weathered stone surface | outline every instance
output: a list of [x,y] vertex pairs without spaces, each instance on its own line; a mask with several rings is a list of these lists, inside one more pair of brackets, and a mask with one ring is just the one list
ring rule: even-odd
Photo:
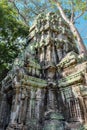
[[75,40],[67,24],[63,20],[60,16],[51,12],[47,14],[41,13],[43,14],[38,15],[34,24],[30,29],[29,34],[28,45],[22,54],[17,57],[14,62],[12,69],[5,78],[2,82],[2,87],[0,99],[0,130],[78,130],[87,129],[86,122],[87,124],[87,57],[83,54],[78,55],[78,49],[77,49]]

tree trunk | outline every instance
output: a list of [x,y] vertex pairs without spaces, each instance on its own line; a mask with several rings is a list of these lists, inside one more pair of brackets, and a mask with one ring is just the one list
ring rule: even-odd
[[69,24],[71,30],[73,34],[76,38],[78,42],[78,44],[80,55],[82,53],[87,54],[87,51],[82,39],[80,34],[79,33],[77,29],[71,21]]
[[76,37],[78,44],[80,54],[83,53],[86,55],[87,55],[87,51],[82,39],[80,34],[79,33],[77,29],[71,20],[68,19],[60,3],[61,2],[56,1],[58,0],[52,0],[57,3],[56,4],[59,10],[61,16],[68,24],[74,36]]

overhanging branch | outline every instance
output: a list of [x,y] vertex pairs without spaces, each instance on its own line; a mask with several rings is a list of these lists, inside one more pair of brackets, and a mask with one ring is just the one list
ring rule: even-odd
[[16,5],[14,1],[15,0],[7,0],[12,3],[13,3],[14,6],[18,13],[23,19],[26,25],[28,25],[26,18],[19,10]]
[[79,15],[74,18],[74,22],[75,21],[79,18],[85,13],[83,12],[82,11]]

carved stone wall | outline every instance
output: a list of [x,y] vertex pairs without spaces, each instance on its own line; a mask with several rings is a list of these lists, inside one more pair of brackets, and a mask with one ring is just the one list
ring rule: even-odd
[[59,15],[53,13],[43,14],[45,13],[39,15],[31,28],[30,28],[28,41],[28,45],[22,54],[19,55],[15,60],[13,64],[12,70],[10,71],[2,82],[2,99],[0,109],[0,130],[73,130],[82,129],[86,130],[87,116],[87,57],[83,54],[79,55],[78,50],[76,46],[76,41],[73,36],[68,26]]

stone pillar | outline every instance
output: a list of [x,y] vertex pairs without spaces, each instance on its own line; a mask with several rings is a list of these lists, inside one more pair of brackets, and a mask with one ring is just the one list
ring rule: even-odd
[[87,112],[84,102],[83,97],[80,96],[78,97],[81,109],[81,110],[83,114],[84,121],[82,121],[86,123],[87,121]]
[[47,105],[44,117],[44,125],[43,130],[58,130],[56,129],[60,130],[64,130],[63,119],[64,119],[60,112],[58,108],[58,101],[56,100],[58,100],[56,96],[57,94],[57,89],[55,88],[50,88],[53,86],[49,86],[48,92],[47,95]]
[[42,46],[41,50],[42,48],[42,53],[41,51],[42,55],[41,53],[42,57],[41,61],[44,61],[44,46]]
[[[73,94],[74,92],[76,97],[79,101],[79,105],[81,113],[80,112],[81,116],[81,119],[84,123],[85,122],[87,121],[87,113],[85,104],[84,99],[81,93],[81,90],[80,89],[85,87],[83,86],[85,85],[81,85],[76,87],[75,85],[72,89],[73,90]],[[80,87],[81,87],[82,88],[80,88]]]
[[41,128],[44,117],[44,113],[45,109],[44,105],[45,99],[45,95],[46,89],[44,88],[37,88],[36,93],[36,99],[35,103],[36,101],[35,112],[36,117],[35,117],[37,121],[37,130],[41,130],[42,128],[42,126]]
[[46,75],[45,75],[48,81],[54,82],[56,73],[56,67],[53,65],[49,65],[47,69],[46,70]]
[[51,57],[51,52],[52,54],[51,49],[51,45],[49,45],[47,46],[46,55],[46,61],[51,61],[52,60]]
[[47,46],[44,46],[44,64],[46,60],[46,58]]
[[9,119],[8,121],[8,106],[6,94],[3,93],[3,95],[0,109],[0,130],[3,130],[7,127]]
[[59,62],[63,57],[62,48],[58,48],[57,50],[57,54],[59,59]]
[[35,120],[36,122],[35,117],[35,95],[36,89],[31,86],[29,86],[30,90],[29,88],[29,95],[27,105],[27,109],[26,118],[26,122],[27,130],[32,129],[35,127],[36,123]]
[[40,60],[41,48],[38,48],[38,59],[40,63]]
[[[2,101],[2,94],[0,89],[0,105]],[[1,105],[0,107],[1,109]]]
[[55,50],[55,45],[52,45],[52,53],[51,54],[52,58],[52,62],[56,64],[57,62],[57,58]]
[[28,93],[26,87],[27,86],[22,86],[23,88],[21,91],[21,99],[19,109],[18,122],[20,124],[25,124],[26,116],[27,107],[28,99]]
[[29,75],[32,75],[32,67],[29,66],[28,71],[29,71]]
[[35,69],[36,68],[32,67],[32,76],[35,76]]
[[82,98],[84,99],[84,103],[86,110],[86,117],[85,122],[87,122],[87,95],[86,95]]
[[30,96],[28,98],[27,108],[26,119],[26,124],[27,130],[31,129],[40,130],[42,129],[42,125],[41,127],[42,124],[42,121],[44,117],[44,104],[45,100],[44,102],[45,96],[45,92],[46,92],[45,88],[35,88],[31,87],[30,91],[28,92],[30,92]]
[[[48,101],[47,106],[47,110],[57,110],[57,105],[56,107],[57,103],[56,105],[57,101],[56,103],[55,93],[55,89],[50,88],[48,91],[48,94],[47,103]],[[50,85],[50,87],[51,87],[51,86]]]
[[44,47],[42,45],[40,56],[40,62],[44,61]]
[[20,101],[21,101],[20,97],[21,97],[19,88],[15,88],[14,92],[15,90],[15,94],[13,95],[12,106],[10,120],[10,124],[12,125],[17,124],[19,111]]
[[63,58],[66,54],[66,43],[64,43],[63,48]]

